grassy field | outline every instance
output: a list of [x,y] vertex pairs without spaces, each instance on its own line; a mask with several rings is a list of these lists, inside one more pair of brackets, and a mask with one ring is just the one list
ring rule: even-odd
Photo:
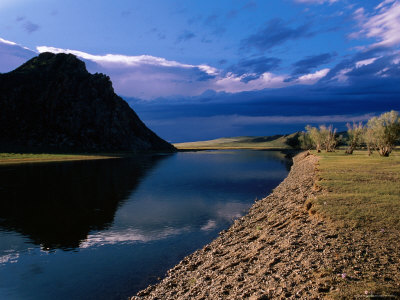
[[313,204],[315,211],[347,226],[362,227],[367,227],[371,229],[393,228],[400,229],[400,152],[395,152],[389,157],[381,157],[375,153],[369,157],[365,151],[357,151],[352,155],[345,155],[343,151],[331,153],[324,153],[318,154],[321,158],[319,162],[319,179],[318,184],[327,192],[316,199]]
[[195,142],[179,143],[174,144],[175,147],[180,150],[192,150],[215,149],[292,149],[292,146],[290,144],[291,139],[296,138],[297,132],[289,135],[262,136],[258,137],[242,136],[241,137],[221,138],[212,140]]
[[32,163],[48,162],[65,161],[87,160],[104,159],[116,158],[118,156],[108,155],[94,155],[96,154],[91,155],[87,154],[83,155],[79,154],[32,154],[26,153],[28,154],[12,153],[0,153],[0,165],[9,164]]
[[[376,153],[369,157],[365,151],[357,151],[352,155],[346,155],[343,150],[332,153],[321,153],[318,168],[316,188],[321,190],[320,195],[310,201],[312,205],[309,211],[319,218],[322,217],[335,227],[338,234],[345,239],[336,245],[340,250],[337,254],[347,258],[347,264],[346,271],[349,277],[339,283],[339,292],[333,292],[329,294],[332,299],[359,299],[353,295],[360,297],[371,297],[375,294],[379,298],[397,299],[400,294],[400,286],[396,283],[400,277],[400,270],[399,265],[400,255],[398,246],[400,233],[400,152],[394,152],[388,157],[381,157]],[[331,274],[325,280],[337,281],[337,274]],[[391,274],[387,278],[385,274]]]

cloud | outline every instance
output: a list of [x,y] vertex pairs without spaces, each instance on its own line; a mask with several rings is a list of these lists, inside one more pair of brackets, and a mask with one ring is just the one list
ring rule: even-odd
[[309,56],[301,60],[300,60],[293,64],[294,69],[292,73],[292,75],[297,75],[302,74],[309,73],[314,69],[320,66],[321,65],[329,63],[335,55],[336,54],[325,53],[317,55]]
[[286,41],[310,37],[314,35],[310,30],[311,26],[310,24],[301,25],[296,28],[290,28],[281,18],[277,18],[270,21],[256,33],[241,41],[241,45],[243,49],[252,49],[254,48],[262,52],[263,52],[281,44],[285,43]]
[[257,7],[257,3],[254,1],[249,1],[249,2],[244,5],[243,5],[242,9],[255,9]]
[[177,43],[184,42],[188,41],[196,37],[196,35],[192,32],[186,30],[180,34],[177,39]]
[[130,97],[137,97],[145,99],[153,99],[158,97],[183,95],[184,96],[192,96],[199,95],[208,90],[233,93],[271,88],[278,88],[296,84],[303,84],[308,85],[316,82],[330,70],[327,69],[319,70],[313,73],[307,74],[291,82],[287,82],[288,75],[279,75],[268,71],[279,67],[280,59],[263,57],[239,61],[238,65],[234,65],[231,71],[226,72],[207,65],[191,65],[167,60],[163,58],[146,55],[136,56],[129,56],[112,54],[100,55],[94,55],[80,51],[42,46],[36,48],[39,52],[70,53],[84,59],[90,72],[99,72],[107,74],[111,78],[114,87],[118,94]]
[[36,48],[40,52],[65,53],[73,54],[85,60],[89,71],[93,73],[98,72],[104,73],[111,77],[115,89],[120,95],[139,97],[146,99],[151,99],[162,96],[169,95],[182,95],[191,96],[200,94],[209,88],[210,82],[219,74],[219,70],[207,65],[194,65],[184,64],[174,61],[167,60],[163,58],[146,55],[134,56],[129,56],[112,54],[100,55],[94,55],[81,51],[42,46]]
[[355,65],[356,68],[360,68],[360,67],[372,64],[377,59],[380,57],[375,57],[371,58],[362,60],[356,62]]
[[246,82],[259,78],[259,76],[266,72],[274,70],[278,68],[281,62],[281,60],[277,58],[271,57],[257,57],[259,58],[242,59],[236,64],[229,67],[228,71],[240,76],[247,75],[244,77],[242,77],[242,81]]
[[216,21],[217,23],[218,16],[214,14],[213,15],[209,15],[204,21],[204,25],[208,25],[209,26],[215,25]]
[[3,73],[11,71],[17,67],[24,63],[31,58],[37,55],[37,53],[27,48],[21,46],[11,41],[0,38],[0,73]]
[[373,12],[369,13],[368,14],[364,8],[357,9],[354,14],[354,18],[358,23],[360,30],[349,35],[350,38],[358,38],[363,37],[376,39],[378,41],[370,45],[371,48],[378,47],[391,47],[400,45],[400,1],[389,1],[387,0],[380,3]]
[[26,21],[23,25],[24,28],[26,32],[28,32],[30,34],[38,30],[39,30],[40,26],[36,24],[31,22],[32,21]]

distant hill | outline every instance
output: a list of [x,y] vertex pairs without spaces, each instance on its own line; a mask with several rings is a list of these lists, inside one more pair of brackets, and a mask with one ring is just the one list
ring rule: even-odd
[[174,144],[175,147],[181,150],[198,149],[293,149],[298,148],[299,144],[298,138],[300,133],[297,132],[292,134],[286,135],[282,135],[264,136],[256,137],[246,136],[226,138],[221,138],[212,140],[195,142],[179,143]]
[[12,72],[0,74],[0,151],[25,152],[104,152],[127,151],[133,152],[154,151],[175,151],[174,147],[160,138],[148,128],[144,124],[124,100],[115,94],[109,77],[102,74],[89,74],[84,63],[71,54],[61,54],[43,53],[27,62]]

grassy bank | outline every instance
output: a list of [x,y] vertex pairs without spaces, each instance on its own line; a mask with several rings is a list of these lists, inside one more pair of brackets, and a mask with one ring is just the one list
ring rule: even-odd
[[70,161],[85,160],[91,160],[104,159],[117,158],[118,156],[109,155],[85,154],[40,154],[18,153],[0,153],[0,165],[11,164],[31,163],[52,162]]
[[394,269],[389,272],[396,278],[400,277],[400,265],[398,249],[398,238],[400,234],[400,152],[392,153],[390,157],[381,157],[376,153],[369,157],[365,151],[357,151],[352,155],[346,155],[343,150],[332,153],[325,153],[317,154],[320,158],[318,168],[316,187],[321,189],[322,193],[310,201],[311,205],[310,212],[318,217],[330,220],[333,226],[337,228],[337,233],[352,236],[348,241],[340,245],[342,253],[353,252],[354,259],[348,262],[347,275],[341,285],[341,293],[331,295],[336,299],[351,298],[355,295],[372,296],[372,294],[397,298],[400,288],[399,284],[390,279],[381,278],[385,268],[390,266]]
[[389,157],[381,157],[375,153],[369,157],[365,151],[357,151],[352,155],[345,155],[343,151],[339,151],[332,153],[324,153],[318,154],[321,158],[319,162],[319,181],[316,183],[322,187],[325,193],[316,199],[313,204],[315,210],[335,221],[347,226],[373,229],[392,228],[400,229],[400,190],[399,186],[400,178],[400,152],[395,152]]

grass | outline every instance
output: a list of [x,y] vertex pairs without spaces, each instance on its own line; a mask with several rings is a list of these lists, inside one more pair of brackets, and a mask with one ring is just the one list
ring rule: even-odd
[[375,153],[369,157],[365,151],[355,151],[353,155],[347,155],[342,151],[331,153],[319,153],[320,159],[318,169],[319,179],[317,183],[327,192],[314,200],[313,207],[319,213],[331,219],[347,226],[360,227],[372,229],[392,228],[400,230],[400,190],[399,186],[400,178],[400,152],[394,152],[388,157],[381,157]]
[[43,154],[21,153],[0,153],[0,165],[10,164],[33,163],[47,162],[66,161],[87,160],[116,158],[117,156],[110,155],[94,154]]
[[296,137],[297,133],[287,135],[263,136],[258,137],[242,136],[240,137],[222,138],[212,140],[193,142],[181,143],[177,143],[173,145],[180,150],[188,150],[223,149],[293,149],[287,142],[292,138]]
[[[352,258],[347,267],[348,278],[341,280],[336,291],[332,291],[328,294],[332,299],[379,298],[396,299],[400,292],[400,288],[395,282],[399,278],[398,259],[399,255],[396,248],[400,231],[400,152],[394,152],[388,157],[381,157],[376,153],[369,157],[366,151],[355,151],[353,155],[345,155],[344,151],[340,150],[333,153],[318,153],[319,159],[316,187],[321,189],[321,194],[311,201],[312,205],[311,209],[316,215],[331,220],[332,225],[337,226],[340,232],[346,231],[353,237],[339,247]],[[325,277],[333,281],[338,281],[336,274]],[[384,268],[391,268],[386,274],[390,274],[390,281],[386,279]],[[380,265],[387,260],[393,260],[392,264]],[[358,274],[358,280],[354,279],[356,269],[360,270]],[[354,249],[358,249],[356,253]]]

